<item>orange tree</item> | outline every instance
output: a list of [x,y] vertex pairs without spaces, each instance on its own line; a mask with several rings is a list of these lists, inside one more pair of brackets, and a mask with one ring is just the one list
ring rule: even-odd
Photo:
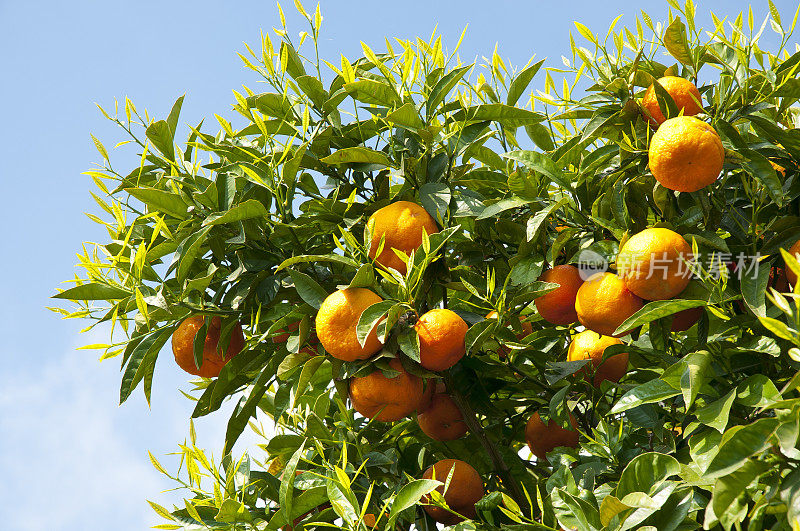
[[[434,529],[437,521],[463,529],[798,529],[800,508],[800,315],[796,284],[800,246],[798,106],[800,54],[787,49],[794,28],[770,2],[770,18],[760,27],[749,13],[719,20],[708,33],[695,26],[695,8],[690,0],[683,7],[671,0],[667,21],[656,24],[643,12],[632,29],[613,27],[602,37],[579,24],[563,66],[542,69],[542,61],[513,70],[496,53],[483,64],[464,64],[440,38],[388,41],[380,54],[363,44],[364,57],[329,63],[318,58],[321,16],[296,5],[311,27],[294,43],[284,25],[241,58],[268,89],[236,92],[237,125],[217,115],[219,130],[191,126],[187,140],[176,140],[182,98],[165,119],[154,120],[126,100],[123,111],[108,115],[138,147],[138,165],[119,173],[98,141],[104,167],[91,173],[109,242],[89,246],[79,257],[83,275],[54,297],[78,304],[62,313],[111,326],[109,345],[93,345],[122,363],[121,402],[140,386],[147,400],[158,381],[155,365],[169,341],[180,367],[195,375],[193,418],[214,414],[226,400],[235,401],[219,463],[191,444],[181,446],[182,472],[173,475],[154,459],[157,468],[187,490],[185,504],[168,509],[151,502],[169,529],[410,529]],[[231,455],[231,447],[248,425],[266,440],[242,456]],[[636,271],[657,272],[657,253],[670,257],[662,279],[636,278]],[[765,27],[780,41],[769,52],[758,44]],[[582,274],[599,263],[611,266],[589,280]]]

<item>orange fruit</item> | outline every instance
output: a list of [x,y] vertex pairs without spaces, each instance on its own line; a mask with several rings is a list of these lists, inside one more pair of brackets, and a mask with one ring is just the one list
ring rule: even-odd
[[362,521],[366,526],[371,528],[376,526],[376,518],[374,514],[370,513],[367,513],[363,515]]
[[378,295],[366,288],[346,288],[338,290],[327,297],[321,305],[316,317],[316,330],[318,338],[327,352],[336,358],[346,361],[351,361],[368,358],[377,352],[382,348],[382,343],[378,340],[376,332],[377,324],[367,337],[363,347],[359,344],[356,332],[359,319],[363,311],[370,306],[382,300]]
[[686,263],[691,257],[692,249],[688,242],[679,234],[666,228],[648,228],[636,234],[626,241],[620,249],[616,261],[618,274],[628,289],[641,298],[652,301],[670,299],[681,293],[690,282],[691,273]]
[[[403,252],[407,255],[416,250],[422,245],[423,238],[422,234],[423,230],[429,235],[438,232],[438,228],[434,220],[423,207],[415,203],[407,201],[397,201],[378,210],[371,215],[367,223],[371,236],[369,256],[384,267],[395,269],[404,275],[407,270],[406,264],[391,250],[396,249]],[[384,245],[380,255],[376,256],[382,236],[384,240]]]
[[578,290],[583,282],[578,268],[570,265],[558,265],[546,271],[539,277],[540,281],[560,284],[558,288],[536,299],[535,304],[537,310],[544,320],[557,325],[569,325],[579,320],[575,311],[575,300]]
[[[533,328],[530,322],[525,319],[525,317],[521,317],[520,320],[521,332],[517,332],[516,335],[517,340],[521,340],[533,332]],[[510,348],[501,345],[498,350],[498,354],[501,359],[503,359],[507,357],[511,350]],[[496,311],[492,310],[484,317],[487,319],[497,319],[498,315]]]
[[602,335],[613,336],[616,328],[643,306],[643,300],[637,296],[626,287],[624,282],[615,274],[606,272],[595,274],[582,284],[578,291],[575,307],[580,323],[585,327]]
[[401,374],[393,377],[387,377],[380,370],[376,370],[368,375],[351,379],[349,385],[349,393],[352,404],[356,411],[366,418],[373,419],[383,422],[391,422],[400,420],[419,408],[424,403],[425,397],[422,379],[405,371],[399,359],[395,358],[390,361],[391,368]]
[[195,364],[193,343],[197,333],[204,323],[204,316],[196,315],[188,318],[181,322],[172,336],[172,350],[177,364],[185,371],[190,374],[207,378],[217,377],[225,364],[243,349],[245,341],[241,325],[236,322],[230,335],[230,341],[224,353],[218,351],[219,343],[221,332],[221,318],[217,316],[213,317],[207,330],[203,350],[203,360],[199,369]]
[[[696,86],[690,81],[680,77],[674,76],[666,76],[658,79],[658,82],[673,99],[679,111],[683,110],[683,116],[693,116],[703,111],[701,104],[701,96]],[[642,101],[642,106],[646,116],[651,123],[656,126],[664,122],[666,119],[659,106],[655,90],[654,83],[648,89],[645,94]]]
[[[452,473],[446,493],[443,484],[435,489],[443,494],[445,502],[452,511],[472,519],[476,517],[475,505],[484,495],[483,481],[477,471],[466,462],[453,459],[443,459],[428,468],[423,475],[423,479],[434,479],[443,483],[447,483],[448,476]],[[440,507],[428,505],[430,497],[425,496],[422,501],[425,511],[435,520],[446,525],[452,525],[464,520],[459,515]]]
[[532,453],[540,460],[547,460],[547,453],[558,447],[569,447],[574,448],[578,446],[579,442],[579,433],[576,419],[570,414],[570,423],[573,428],[572,430],[561,427],[555,422],[550,419],[546,425],[537,411],[532,415],[527,424],[525,430],[525,438]]
[[671,332],[681,332],[689,330],[702,317],[703,311],[702,307],[697,307],[684,310],[678,312],[673,315],[671,327]]
[[684,116],[669,119],[662,123],[651,139],[649,150],[649,167],[656,180],[666,188],[681,192],[694,192],[714,183],[722,170],[724,158],[724,151],[721,140],[712,126],[694,117]]
[[438,441],[448,441],[458,439],[465,435],[468,429],[461,412],[451,397],[443,393],[438,393],[433,395],[427,407],[417,414],[417,421],[422,431],[431,438]]
[[785,177],[785,168],[779,164],[773,161],[770,161],[770,163],[773,168],[776,172],[781,174],[781,176]]
[[[800,262],[800,239],[789,248],[788,253],[792,255]],[[785,271],[786,278],[792,286],[796,285],[798,279],[797,274],[787,267]]]
[[420,316],[414,327],[419,337],[420,347],[420,364],[425,368],[432,371],[443,371],[455,365],[465,354],[465,338],[468,326],[464,320],[454,312],[448,309],[433,309]]
[[608,336],[602,336],[590,330],[586,330],[575,335],[568,348],[568,361],[590,359],[591,363],[577,370],[587,375],[594,375],[593,380],[595,387],[599,387],[604,380],[617,382],[626,374],[629,357],[627,353],[621,353],[610,357],[603,362],[603,355],[606,348],[611,345],[624,344],[621,340]]

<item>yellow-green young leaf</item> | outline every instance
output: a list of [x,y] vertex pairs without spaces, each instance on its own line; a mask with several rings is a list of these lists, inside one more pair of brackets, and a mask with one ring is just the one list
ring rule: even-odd
[[93,141],[96,148],[103,158],[107,161],[109,160],[108,152],[101,142],[93,135],[90,135]]
[[164,468],[160,463],[152,454],[149,450],[148,453],[151,463],[158,471],[167,476],[169,476],[168,472]]
[[692,65],[693,61],[691,50],[689,48],[687,39],[685,26],[679,17],[676,17],[665,31],[663,40],[666,48],[673,57],[685,65]]
[[163,518],[172,521],[176,519],[171,515],[169,511],[162,506],[152,501],[146,500],[151,507],[157,514]]

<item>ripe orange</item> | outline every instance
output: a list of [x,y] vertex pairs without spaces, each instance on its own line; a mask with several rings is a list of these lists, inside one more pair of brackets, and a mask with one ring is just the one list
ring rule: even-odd
[[533,454],[540,460],[546,460],[547,453],[558,447],[569,447],[574,448],[578,446],[579,442],[579,433],[576,419],[570,414],[570,423],[573,428],[572,430],[563,428],[550,419],[546,425],[542,420],[537,410],[531,417],[526,425],[525,436],[527,442]]
[[681,293],[689,283],[691,275],[686,263],[691,258],[692,248],[680,234],[665,228],[648,228],[632,236],[620,249],[616,260],[618,274],[628,289],[641,298],[652,301],[670,299]]
[[326,351],[334,357],[346,361],[352,361],[370,357],[382,348],[382,343],[378,340],[376,332],[377,325],[368,335],[363,347],[359,344],[356,331],[359,319],[363,311],[370,306],[382,300],[378,295],[365,288],[347,288],[338,290],[327,297],[321,305],[316,317],[316,331],[319,339]]
[[[789,248],[788,253],[792,255],[800,262],[800,239]],[[797,274],[787,267],[785,270],[785,274],[787,279],[792,286],[796,285],[798,279]]]
[[366,376],[353,378],[349,382],[349,395],[354,408],[364,417],[370,419],[375,419],[382,422],[391,422],[400,420],[419,408],[424,403],[425,397],[422,379],[405,371],[399,359],[395,358],[390,361],[391,368],[401,374],[394,377],[388,378],[378,369]]
[[579,320],[575,311],[575,300],[578,290],[583,282],[578,268],[570,265],[558,265],[546,271],[539,277],[540,281],[560,284],[560,287],[542,296],[535,299],[535,306],[544,320],[557,325],[569,325]]
[[724,152],[721,140],[712,126],[694,117],[684,116],[669,119],[663,122],[651,139],[649,150],[649,167],[656,180],[666,188],[681,192],[695,192],[715,182],[723,168]]
[[[673,99],[679,111],[682,109],[684,116],[692,116],[703,111],[701,104],[701,96],[696,86],[691,82],[683,78],[674,76],[666,76],[658,79],[658,82]],[[642,106],[646,116],[651,123],[656,126],[664,122],[666,119],[658,104],[654,84],[648,88],[642,101]]]
[[[407,269],[406,265],[391,249],[397,249],[407,254],[418,249],[422,244],[423,239],[422,232],[424,231],[429,235],[438,232],[438,228],[434,220],[423,207],[412,202],[406,201],[398,201],[374,212],[367,222],[371,237],[369,256],[382,266],[395,269],[402,274],[406,273]],[[376,257],[377,252],[382,236],[384,240],[384,245],[380,255]]]
[[577,294],[575,307],[580,323],[585,327],[602,335],[613,336],[616,328],[643,306],[643,300],[637,296],[626,287],[624,282],[615,274],[606,272],[595,274],[582,284]]
[[590,359],[591,363],[586,365],[577,371],[589,375],[594,375],[593,380],[595,387],[599,387],[602,382],[606,380],[617,382],[626,374],[629,356],[626,352],[614,355],[603,361],[603,353],[608,346],[624,343],[620,339],[608,336],[602,336],[590,330],[586,330],[574,336],[568,350],[568,361]]
[[448,309],[433,309],[420,316],[414,327],[419,337],[420,347],[420,362],[423,367],[432,371],[443,371],[455,365],[465,354],[465,338],[468,326],[464,320],[454,312]]
[[[483,482],[477,471],[466,462],[453,459],[445,459],[439,461],[427,469],[423,475],[423,479],[433,479],[446,483],[451,470],[453,470],[446,493],[444,489],[444,485],[438,486],[437,491],[443,493],[445,501],[449,508],[459,514],[471,519],[476,517],[475,503],[483,497],[484,493]],[[463,518],[452,512],[440,507],[429,505],[423,505],[424,510],[435,520],[446,525],[453,525],[463,520]],[[430,498],[426,496],[422,501],[423,504],[429,503]]]
[[[516,333],[517,340],[521,340],[533,332],[532,324],[524,318],[526,317],[521,317],[520,320],[521,331]],[[501,359],[506,358],[510,352],[510,348],[501,345],[498,350],[498,354]],[[488,313],[485,318],[488,319],[497,319],[498,315],[497,312],[493,310]]]
[[433,395],[427,407],[419,412],[417,416],[417,422],[424,433],[431,438],[438,441],[448,441],[458,439],[465,435],[468,429],[461,412],[452,398],[442,392]]
[[[244,346],[244,336],[240,323],[235,324],[230,336],[230,341],[224,354],[218,351],[219,342],[221,333],[221,318],[217,316],[213,317],[207,330],[203,350],[203,360],[200,368],[195,365],[193,342],[197,333],[204,323],[204,316],[196,315],[183,320],[172,335],[172,350],[177,364],[185,371],[190,374],[207,378],[217,377],[225,364],[242,350]],[[220,348],[226,347],[223,344]]]

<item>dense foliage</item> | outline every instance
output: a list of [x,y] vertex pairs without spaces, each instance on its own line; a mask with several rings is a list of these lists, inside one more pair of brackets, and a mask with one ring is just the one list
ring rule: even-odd
[[[487,494],[477,505],[478,520],[458,524],[458,529],[692,529],[701,528],[796,529],[800,524],[800,310],[795,293],[778,293],[769,282],[772,266],[800,271],[785,249],[800,238],[799,51],[786,50],[794,28],[774,8],[761,30],[748,14],[716,22],[710,33],[695,26],[695,7],[672,2],[667,24],[655,23],[643,12],[632,29],[612,27],[604,38],[576,23],[579,41],[556,69],[537,61],[513,70],[496,52],[482,64],[464,64],[438,37],[388,41],[380,54],[363,44],[364,57],[328,63],[318,57],[321,15],[302,12],[311,27],[294,42],[284,24],[241,59],[262,78],[267,90],[236,92],[235,123],[217,115],[218,133],[201,123],[176,142],[182,97],[163,121],[141,115],[131,101],[107,117],[125,130],[140,156],[135,168],[120,173],[98,140],[104,168],[90,172],[109,241],[85,246],[79,262],[84,275],[55,297],[76,302],[64,315],[110,324],[115,333],[108,345],[92,345],[122,363],[121,403],[140,386],[147,400],[158,381],[156,362],[180,321],[193,314],[222,316],[223,343],[238,319],[245,329],[246,347],[214,378],[195,381],[193,418],[215,413],[227,399],[238,402],[227,426],[224,460],[214,464],[193,443],[181,447],[181,471],[174,480],[187,489],[185,505],[169,510],[151,503],[166,520],[163,529],[278,529],[302,517],[306,528],[366,529],[364,514],[376,515],[379,529],[433,529],[436,525],[416,502],[439,483],[420,479],[427,466],[444,457],[466,460],[482,474]],[[702,258],[693,298],[649,303],[627,323],[640,328],[619,347],[631,355],[626,378],[596,388],[572,373],[586,361],[564,361],[572,328],[542,322],[531,302],[555,286],[536,280],[548,265],[574,262],[590,249],[613,266],[619,246],[632,234],[655,224],[682,233]],[[653,130],[637,104],[646,88],[668,72],[694,81],[704,98],[706,119],[721,136],[725,150],[724,172],[715,184],[695,192],[678,194],[657,184],[648,169],[648,144]],[[412,418],[385,425],[356,415],[347,400],[347,379],[387,365],[396,352],[412,374],[443,378],[465,415],[471,433],[447,444],[430,440]],[[345,286],[369,287],[386,301],[363,313],[359,327],[365,333],[384,317],[385,349],[369,360],[344,364],[309,341],[316,311],[327,294]],[[374,267],[364,243],[365,220],[377,209],[401,198],[421,204],[443,228],[412,256],[405,277]],[[440,375],[419,367],[419,348],[410,315],[443,306],[456,311],[469,323],[464,360]],[[549,462],[528,458],[524,426],[535,409],[564,426],[570,409],[581,431],[580,448],[553,452]],[[673,313],[697,305],[706,309],[700,322],[686,333],[669,332]],[[248,424],[265,437],[265,445],[237,458],[229,450]],[[724,266],[741,255],[762,259],[747,275]],[[778,47],[768,52],[758,45],[766,26],[778,36]],[[658,91],[660,105],[674,115],[675,105],[666,92]],[[533,332],[518,340],[521,315],[531,323]],[[271,340],[299,322],[286,341]],[[255,414],[276,424],[263,432]],[[483,318],[494,309],[500,319]]]

